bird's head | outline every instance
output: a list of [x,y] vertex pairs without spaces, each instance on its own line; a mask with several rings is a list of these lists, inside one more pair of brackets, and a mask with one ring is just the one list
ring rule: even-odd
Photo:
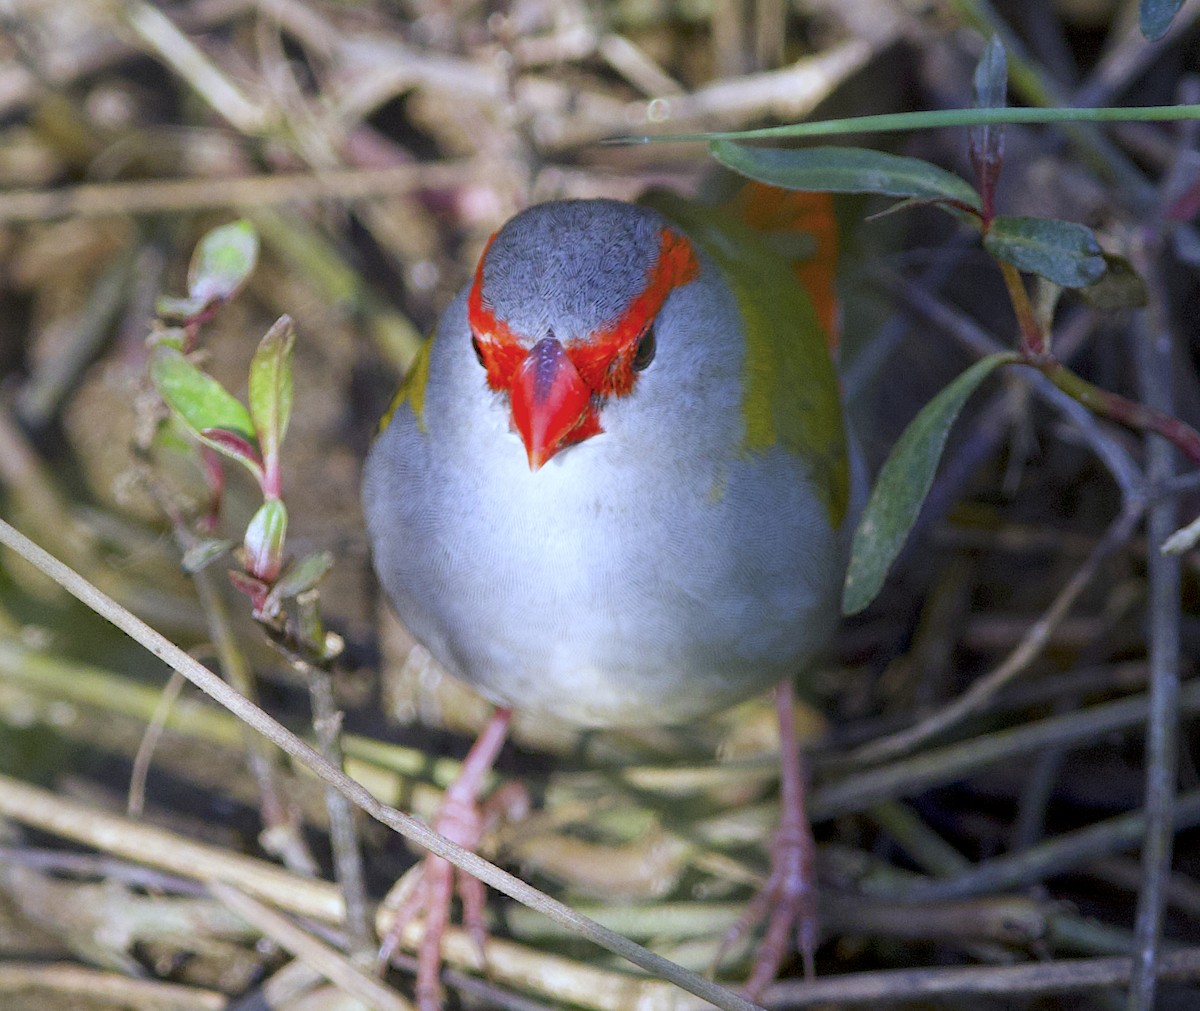
[[480,258],[467,299],[471,342],[491,389],[507,395],[512,425],[523,441],[531,469],[536,470],[561,450],[603,431],[602,412],[606,399],[628,395],[655,355],[656,319],[670,293],[698,276],[699,262],[689,240],[651,210],[612,201],[563,201],[529,208],[491,237]]

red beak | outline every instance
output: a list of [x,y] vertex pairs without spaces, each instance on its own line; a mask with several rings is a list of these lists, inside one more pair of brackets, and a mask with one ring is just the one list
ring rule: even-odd
[[599,430],[592,404],[592,391],[581,377],[559,341],[553,337],[545,337],[531,348],[513,376],[510,389],[510,399],[512,420],[526,447],[530,468],[535,471],[562,448]]

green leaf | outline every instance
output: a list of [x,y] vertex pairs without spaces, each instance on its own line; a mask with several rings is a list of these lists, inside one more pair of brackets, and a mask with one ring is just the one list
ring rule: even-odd
[[262,460],[258,447],[241,433],[222,428],[211,427],[201,430],[198,434],[201,440],[207,445],[230,457],[246,463],[257,476],[261,476]]
[[1139,23],[1143,36],[1151,41],[1161,38],[1168,30],[1172,21],[1182,5],[1183,0],[1141,0],[1139,7]]
[[[975,108],[1003,108],[1006,104],[1007,76],[1008,76],[1006,51],[998,35],[993,34],[986,45],[974,75]],[[985,130],[989,127],[986,123],[971,129]]]
[[248,389],[249,410],[263,455],[264,464],[269,476],[278,465],[278,453],[288,426],[293,400],[293,381],[292,362],[295,336],[292,320],[285,315],[279,318],[260,342],[250,366]]
[[[981,124],[971,128],[969,135],[969,152],[987,216],[991,214],[993,202],[992,198],[1003,162],[1004,128],[1003,124]],[[998,36],[993,35],[986,46],[974,75],[975,104],[977,108],[992,109],[1004,108],[1006,104],[1007,60],[1005,49]]]
[[167,345],[159,345],[153,351],[150,367],[150,377],[157,391],[174,414],[197,438],[221,452],[243,463],[261,480],[261,465],[251,420],[247,409],[214,379],[195,366],[178,350]]
[[1012,352],[1002,352],[987,357],[977,362],[959,376],[928,403],[904,431],[881,470],[853,540],[851,559],[844,587],[842,607],[844,613],[853,614],[863,610],[878,594],[889,568],[903,545],[929,490],[950,429],[968,398],[985,378],[999,366],[1020,361],[1020,356]]
[[1078,223],[1033,217],[997,216],[983,239],[984,245],[991,255],[1024,271],[1042,276],[1063,287],[1078,288],[1093,284],[1099,280],[1105,271],[1105,261],[1100,247],[1090,229]]
[[206,307],[214,302],[227,301],[239,290],[255,267],[259,248],[258,235],[253,225],[245,218],[217,227],[205,235],[197,246],[189,268],[188,285],[190,299]]
[[164,326],[156,322],[147,338],[147,346],[152,349],[162,345],[182,351],[186,348],[188,341],[188,334],[186,329],[181,327]]
[[208,300],[194,297],[179,297],[162,295],[156,300],[155,311],[158,316],[164,319],[181,320],[185,321],[193,319],[201,315],[208,306]]
[[783,149],[750,147],[730,141],[717,140],[710,143],[710,154],[724,165],[749,178],[788,189],[848,193],[872,193],[900,197],[916,197],[954,202],[977,210],[981,209],[980,195],[961,177],[921,160],[868,149],[827,146],[802,149]]
[[216,539],[203,539],[194,544],[185,551],[182,560],[182,566],[186,572],[191,573],[199,572],[227,552],[234,546],[232,541]]
[[334,564],[333,555],[327,551],[320,551],[308,555],[286,569],[270,592],[266,609],[277,611],[284,601],[314,588]]
[[287,524],[287,511],[282,501],[276,498],[268,498],[262,504],[250,521],[245,534],[244,545],[244,563],[248,573],[256,579],[269,583],[277,577],[282,567]]
[[1095,308],[1107,311],[1141,307],[1147,304],[1148,292],[1144,281],[1127,259],[1104,252],[1106,268],[1102,277],[1094,284],[1078,289],[1078,293],[1087,303]]

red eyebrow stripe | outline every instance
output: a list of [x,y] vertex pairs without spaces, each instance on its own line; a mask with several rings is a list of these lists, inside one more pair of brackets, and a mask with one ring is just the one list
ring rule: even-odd
[[[660,232],[659,256],[647,273],[646,285],[621,316],[600,328],[586,340],[570,342],[566,350],[582,379],[597,393],[623,395],[632,388],[634,377],[631,365],[637,342],[652,322],[671,291],[692,281],[699,273],[699,263],[689,239],[665,226]],[[527,350],[483,297],[483,271],[488,251],[495,238],[493,233],[480,257],[468,298],[468,322],[478,341],[487,371],[489,384],[494,390],[507,388],[516,369],[524,358]]]
[[515,372],[525,357],[526,350],[504,321],[497,318],[493,308],[483,297],[483,271],[488,252],[498,233],[493,233],[489,238],[480,256],[472,285],[468,297],[468,323],[478,343],[479,350],[486,369],[489,386],[494,390],[507,389]]
[[692,281],[699,274],[699,263],[689,239],[674,230],[665,227],[661,229],[659,254],[648,274],[646,286],[632,301],[624,313],[616,320],[596,331],[586,343],[582,342],[571,347],[572,360],[581,376],[597,393],[623,395],[629,392],[635,382],[631,365],[638,341],[651,324],[671,291]]

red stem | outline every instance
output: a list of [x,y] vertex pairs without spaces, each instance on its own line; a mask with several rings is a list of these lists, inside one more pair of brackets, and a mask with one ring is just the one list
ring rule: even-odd
[[1051,353],[1049,343],[1038,321],[1019,271],[1013,265],[998,261],[1018,321],[1020,334],[1020,350],[1024,363],[1038,369],[1060,389],[1097,414],[1109,418],[1135,430],[1154,432],[1169,440],[1195,464],[1200,465],[1200,433],[1179,419],[1091,384],[1066,367]]
[[1039,359],[1048,353],[1049,347],[1044,334],[1035,314],[1023,281],[1017,268],[1010,264],[997,261],[1009,292],[1011,302],[1018,321],[1021,342],[1020,351],[1026,358]]
[[268,499],[280,499],[282,495],[282,478],[280,460],[277,450],[272,450],[265,454],[263,460],[263,473],[261,485],[263,496]]
[[1108,417],[1135,430],[1154,432],[1169,440],[1195,464],[1200,466],[1200,433],[1179,419],[1091,384],[1074,373],[1051,356],[1041,360],[1027,362],[1041,371],[1059,388],[1095,413]]

